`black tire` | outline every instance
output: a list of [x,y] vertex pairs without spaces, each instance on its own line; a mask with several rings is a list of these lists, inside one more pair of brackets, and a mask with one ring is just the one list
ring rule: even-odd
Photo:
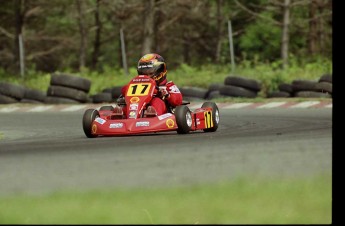
[[24,103],[35,104],[44,104],[44,102],[36,100],[23,98],[23,99],[20,100],[20,103]]
[[227,96],[221,95],[219,90],[213,90],[215,91],[211,91],[206,98],[206,99],[211,100],[217,98],[223,98]]
[[331,95],[327,93],[318,92],[314,91],[300,91],[294,94],[296,95],[293,96],[297,97],[312,98],[331,98]]
[[321,76],[319,80],[319,82],[325,82],[332,83],[332,75],[330,74],[325,74]]
[[0,94],[0,104],[6,104],[17,103],[18,101],[17,99],[4,95]]
[[100,111],[113,111],[114,109],[114,107],[112,106],[101,106],[99,110]]
[[79,102],[84,103],[87,101],[87,93],[83,91],[77,89],[61,86],[51,86],[53,85],[49,86],[47,92],[47,96],[63,97],[79,101]]
[[239,97],[254,98],[257,96],[257,93],[248,89],[241,87],[234,86],[230,85],[222,85],[220,89],[220,94],[227,96],[235,97]]
[[83,123],[83,128],[85,135],[89,138],[94,138],[98,136],[93,134],[92,133],[92,122],[96,119],[94,118],[100,117],[99,112],[95,109],[87,109],[84,113],[83,118],[82,125]]
[[19,100],[23,98],[24,96],[25,90],[26,88],[20,85],[13,84],[4,82],[0,82],[0,94]]
[[290,94],[293,93],[292,85],[287,83],[282,83],[278,85],[279,92],[280,91],[290,93]]
[[212,115],[211,115],[213,127],[202,130],[205,132],[214,132],[218,129],[219,121],[220,121],[219,110],[217,106],[214,102],[206,102],[202,104],[201,108],[210,107],[212,108]]
[[90,89],[91,85],[91,81],[85,78],[70,75],[61,73],[53,73],[52,75],[51,73],[51,78],[50,85],[57,86],[62,86],[69,87],[71,88],[80,90],[85,92],[88,93]]
[[189,87],[185,86],[187,87],[182,87],[179,89],[183,96],[184,97],[193,97],[201,99],[205,99],[207,95],[208,90],[204,88],[196,87]]
[[306,80],[294,80],[292,83],[292,89],[294,93],[301,91],[316,91],[315,87],[318,82],[314,81]]
[[99,93],[92,96],[92,102],[95,103],[109,103],[113,102],[112,96],[111,93]]
[[213,83],[211,84],[210,84],[208,88],[208,92],[217,91],[219,91],[220,87],[224,84],[220,83]]
[[267,98],[284,98],[291,97],[291,94],[287,92],[283,91],[272,91],[273,92],[269,92],[267,95]]
[[192,124],[192,115],[190,109],[185,105],[179,105],[181,106],[177,106],[174,112],[176,120],[177,126],[178,126],[177,133],[180,134],[186,134],[190,132]]
[[332,83],[326,82],[320,82],[315,85],[315,89],[320,92],[327,93],[333,94],[332,93]]
[[44,101],[46,97],[46,94],[39,90],[27,88],[25,91],[23,99],[28,99],[37,101],[41,102],[45,102]]
[[111,93],[112,99],[112,100],[116,100],[121,94],[122,86],[115,86],[107,88],[106,88],[102,90],[102,93]]
[[224,83],[226,85],[230,85],[245,88],[255,92],[259,92],[261,89],[261,84],[257,81],[253,79],[244,78],[242,77],[232,76],[228,76],[227,78],[226,76]]
[[111,88],[111,92],[113,100],[114,99],[118,99],[116,98],[120,97],[122,88],[122,86],[115,86]]

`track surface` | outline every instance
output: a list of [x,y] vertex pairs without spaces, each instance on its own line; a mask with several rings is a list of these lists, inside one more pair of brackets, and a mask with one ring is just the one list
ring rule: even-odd
[[119,137],[109,137],[89,139],[84,134],[82,128],[82,112],[52,112],[36,113],[24,112],[0,114],[0,195],[19,193],[41,194],[59,190],[88,190],[98,188],[121,187],[167,187],[200,183],[209,183],[232,179],[239,176],[266,177],[307,177],[321,173],[332,175],[332,109],[266,109],[244,110],[220,109],[221,122],[218,130],[214,133],[195,132],[185,135],[179,135],[174,132],[155,134]]

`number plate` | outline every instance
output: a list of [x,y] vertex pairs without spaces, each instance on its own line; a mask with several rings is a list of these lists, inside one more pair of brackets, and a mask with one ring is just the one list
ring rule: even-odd
[[138,84],[130,84],[127,92],[127,96],[143,96],[148,95],[151,85],[151,83],[142,83]]

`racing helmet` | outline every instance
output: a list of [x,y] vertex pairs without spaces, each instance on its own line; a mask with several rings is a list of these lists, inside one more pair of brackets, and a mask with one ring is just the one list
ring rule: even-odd
[[166,77],[167,71],[167,67],[164,58],[158,54],[154,53],[150,53],[145,55],[141,57],[138,63],[137,70],[138,74],[141,75],[148,75],[158,83],[163,82]]

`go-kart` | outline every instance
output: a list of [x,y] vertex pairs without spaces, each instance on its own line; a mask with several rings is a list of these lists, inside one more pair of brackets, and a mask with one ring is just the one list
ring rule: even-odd
[[93,138],[99,136],[112,136],[138,134],[146,133],[175,131],[179,134],[186,134],[191,131],[202,130],[205,132],[215,132],[218,127],[220,118],[218,106],[213,102],[204,102],[201,107],[191,111],[187,105],[191,103],[183,100],[183,104],[175,107],[167,106],[168,112],[162,115],[148,116],[145,113],[147,108],[150,104],[150,100],[159,93],[158,88],[155,81],[148,76],[144,75],[139,75],[131,79],[128,85],[128,90],[125,96],[117,98],[116,104],[125,108],[125,113],[114,112],[114,107],[110,105],[106,106],[102,106],[98,109],[87,109],[84,113],[82,122],[85,135],[89,138]]

